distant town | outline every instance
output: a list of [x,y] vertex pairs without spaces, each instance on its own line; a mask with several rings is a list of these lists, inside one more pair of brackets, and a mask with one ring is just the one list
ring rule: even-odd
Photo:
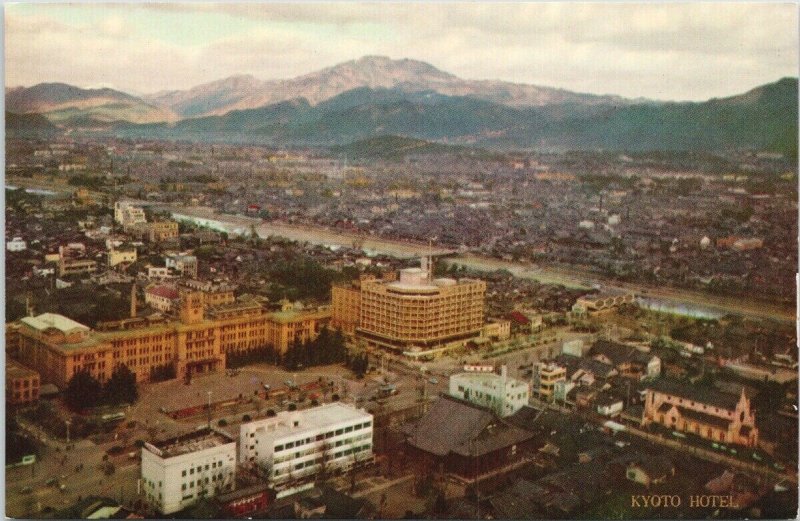
[[458,147],[397,149],[398,139],[372,139],[368,148],[299,148],[64,135],[52,138],[10,138],[6,143],[6,515],[16,518],[451,518],[455,519],[782,518],[797,514],[798,371],[795,324],[797,209],[797,160],[774,152],[496,152]]

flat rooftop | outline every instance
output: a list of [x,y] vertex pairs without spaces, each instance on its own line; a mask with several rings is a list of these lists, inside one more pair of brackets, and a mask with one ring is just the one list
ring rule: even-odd
[[[235,443],[233,438],[219,431],[207,428],[203,428],[198,430],[161,441],[145,444],[145,448],[158,455],[163,458],[169,458],[209,449],[228,444]],[[152,448],[156,448],[155,452]]]
[[[242,424],[243,429],[253,430],[263,427],[269,432],[274,434],[275,439],[307,432],[313,432],[336,423],[360,420],[372,420],[372,415],[361,409],[338,402],[335,402],[300,411],[284,411],[279,413],[274,417]],[[296,420],[299,425],[294,426]]]
[[21,322],[36,330],[43,331],[52,328],[54,328],[64,333],[69,333],[76,330],[83,331],[89,331],[88,327],[66,317],[55,313],[44,313],[34,317],[29,316],[20,319]]

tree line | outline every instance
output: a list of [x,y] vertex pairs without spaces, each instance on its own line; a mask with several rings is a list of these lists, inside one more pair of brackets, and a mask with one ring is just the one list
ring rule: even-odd
[[82,370],[74,374],[68,383],[65,393],[66,404],[72,409],[77,410],[94,407],[101,405],[133,404],[138,398],[138,390],[136,384],[136,377],[126,365],[118,365],[107,382],[103,384],[86,370]]
[[345,344],[345,338],[340,329],[332,330],[325,326],[320,331],[319,335],[313,339],[302,341],[298,338],[288,347],[285,353],[281,353],[272,346],[267,346],[236,353],[232,353],[227,356],[227,368],[236,368],[256,363],[264,362],[282,367],[292,371],[304,368],[324,365],[339,364],[344,364],[358,375],[362,375],[367,372],[368,362],[366,354],[356,355],[350,355]]

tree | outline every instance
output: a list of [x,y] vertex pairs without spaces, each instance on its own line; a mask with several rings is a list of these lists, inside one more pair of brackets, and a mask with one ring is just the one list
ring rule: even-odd
[[136,383],[136,376],[127,366],[120,364],[113,372],[111,377],[106,384],[104,388],[104,397],[106,403],[116,405],[124,403],[130,404],[135,402],[138,397],[138,391]]
[[76,410],[88,407],[94,407],[99,404],[103,396],[102,384],[86,370],[81,370],[73,375],[73,377],[69,380],[66,391],[66,401],[69,407]]

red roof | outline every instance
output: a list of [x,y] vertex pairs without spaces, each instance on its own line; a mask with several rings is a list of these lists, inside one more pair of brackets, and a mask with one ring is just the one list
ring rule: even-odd
[[157,296],[165,298],[174,300],[179,298],[179,294],[176,288],[168,286],[157,286],[147,289],[147,293]]
[[516,323],[525,325],[530,324],[530,319],[520,312],[514,311],[507,315],[510,320],[516,322]]

